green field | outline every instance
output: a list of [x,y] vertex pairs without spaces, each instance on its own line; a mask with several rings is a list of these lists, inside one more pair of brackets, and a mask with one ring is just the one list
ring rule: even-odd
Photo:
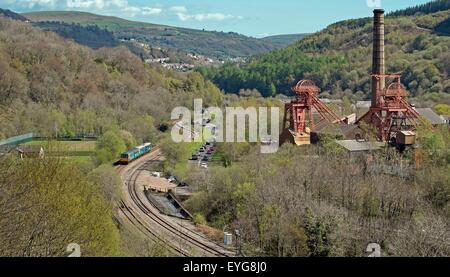
[[96,145],[96,141],[54,141],[38,140],[34,140],[24,144],[27,145],[41,145],[46,153],[52,152],[58,156],[64,157],[73,162],[80,163],[90,162],[95,150]]
[[[72,152],[81,152],[83,153],[92,152],[95,150],[96,142],[94,141],[48,141],[38,140],[34,140],[24,144],[27,145],[40,145],[44,147],[44,149],[47,148],[51,148],[56,150],[57,151],[74,153]],[[87,155],[82,155],[85,156]]]
[[64,157],[68,161],[82,164],[90,162],[94,154],[96,141],[58,141],[36,140],[28,142],[24,145],[41,145],[44,149],[45,153],[50,153],[60,157]]

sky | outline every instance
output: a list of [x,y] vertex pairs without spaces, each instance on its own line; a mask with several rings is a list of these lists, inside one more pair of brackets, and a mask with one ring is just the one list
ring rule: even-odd
[[281,34],[310,33],[318,31],[335,22],[346,19],[372,16],[372,9],[379,7],[384,8],[387,12],[428,2],[431,0],[0,0],[0,8],[12,10],[18,12],[24,12],[48,10],[61,10],[86,11],[103,15],[110,15],[136,21],[140,21],[173,26],[229,32],[231,31],[254,37],[262,37]]

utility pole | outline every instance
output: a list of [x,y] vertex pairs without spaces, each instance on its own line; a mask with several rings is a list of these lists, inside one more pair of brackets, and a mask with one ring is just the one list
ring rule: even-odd
[[236,257],[242,257],[244,256],[242,252],[241,245],[241,234],[239,230],[237,229],[235,230],[236,242]]

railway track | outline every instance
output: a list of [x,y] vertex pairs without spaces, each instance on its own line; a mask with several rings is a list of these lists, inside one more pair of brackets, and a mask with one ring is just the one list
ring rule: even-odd
[[130,208],[126,206],[122,199],[119,204],[120,204],[119,208],[124,215],[127,219],[132,225],[146,236],[153,242],[158,244],[162,244],[166,245],[168,249],[172,254],[179,255],[185,257],[189,256],[187,252],[172,245],[167,243],[167,242],[144,224],[139,218],[135,216]]
[[184,256],[199,256],[228,257],[234,254],[230,251],[218,244],[209,240],[204,236],[199,234],[168,217],[159,213],[156,208],[152,206],[143,193],[137,188],[137,180],[141,173],[149,164],[160,161],[161,155],[159,147],[142,159],[137,161],[129,166],[118,166],[117,171],[121,176],[125,183],[126,188],[124,197],[119,206],[126,219],[139,230],[157,243],[164,243],[173,254]]

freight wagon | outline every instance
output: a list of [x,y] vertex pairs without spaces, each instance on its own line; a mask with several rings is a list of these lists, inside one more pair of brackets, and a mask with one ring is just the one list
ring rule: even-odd
[[144,155],[148,153],[152,150],[152,144],[150,143],[145,143],[145,144],[138,146],[129,151],[122,154],[121,153],[120,163],[124,164],[128,164],[133,161]]

